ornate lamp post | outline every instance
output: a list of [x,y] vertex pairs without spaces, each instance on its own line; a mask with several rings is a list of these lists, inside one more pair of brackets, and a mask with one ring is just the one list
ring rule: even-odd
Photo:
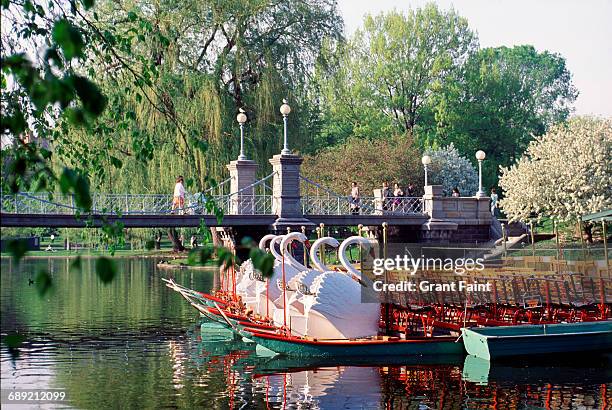
[[236,117],[240,127],[240,153],[238,157],[238,161],[247,160],[247,158],[244,154],[244,125],[247,121],[247,117],[244,110],[240,107],[237,117]]
[[424,167],[425,175],[425,184],[423,185],[427,186],[428,184],[428,165],[431,164],[431,157],[428,155],[424,155],[422,158],[422,163]]
[[478,150],[475,155],[476,159],[478,160],[479,168],[479,189],[475,196],[478,197],[485,197],[486,195],[483,189],[482,184],[482,163],[486,156],[485,152],[481,150]]
[[287,100],[283,99],[283,103],[280,108],[280,112],[283,116],[284,126],[284,143],[283,148],[281,151],[281,155],[290,155],[291,153],[292,152],[288,149],[287,134],[287,118],[291,111],[291,107],[287,104]]

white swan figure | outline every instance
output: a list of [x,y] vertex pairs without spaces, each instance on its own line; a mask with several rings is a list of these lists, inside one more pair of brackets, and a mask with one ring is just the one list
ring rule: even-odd
[[[242,276],[236,286],[236,293],[244,299],[256,296],[256,290],[257,282],[262,282],[255,279],[254,275],[255,269],[252,260],[248,259],[241,265],[240,270]],[[277,236],[273,234],[266,234],[259,242],[258,246],[261,251],[266,251],[268,242],[274,239]]]
[[301,314],[304,314],[303,305],[300,301],[304,295],[302,290],[307,290],[309,294],[309,289],[316,277],[325,272],[332,271],[319,259],[319,250],[322,245],[328,245],[337,248],[340,244],[334,237],[323,237],[316,240],[312,245],[310,251],[310,258],[313,264],[316,269],[309,269],[302,272],[297,275],[288,282],[289,288],[296,289],[288,303],[296,305]]
[[[279,235],[273,238],[270,242],[269,248],[270,252],[275,258],[273,273],[272,277],[268,278],[266,282],[257,281],[256,294],[257,302],[257,306],[252,306],[253,310],[261,316],[268,316],[272,317],[277,308],[282,308],[282,301],[278,301],[282,294],[282,263],[283,257],[275,248],[277,244],[280,244],[281,253],[289,244],[295,240],[305,241],[306,237],[297,231],[286,235]],[[289,252],[285,252],[285,280],[287,282],[302,270],[307,268],[291,256]]]
[[[247,308],[251,309],[256,314],[262,317],[272,316],[275,307],[272,300],[268,299],[267,294],[267,290],[272,288],[271,277],[264,281],[256,281],[255,285],[255,296],[251,303],[247,303]],[[273,267],[273,278],[276,274],[277,270],[280,270],[281,258],[280,254],[276,250],[276,244],[281,242],[285,235],[276,235],[271,238],[268,249],[275,259]]]
[[[281,242],[281,266],[279,270],[279,276],[272,281],[270,286],[275,288],[273,292],[270,292],[270,298],[274,300],[276,306],[280,308],[284,306],[285,297],[288,301],[295,291],[295,287],[290,287],[289,284],[293,282],[296,276],[298,276],[303,272],[309,271],[310,269],[295,259],[291,253],[290,249],[291,245],[294,241],[298,241],[301,243],[307,242],[307,237],[303,234],[299,232],[294,232],[286,235]],[[282,261],[283,257],[285,262],[284,267],[285,273],[284,277],[285,281],[285,291],[283,291],[283,286]]]
[[[310,293],[310,287],[315,279],[317,277],[330,269],[322,263],[318,255],[319,248],[325,244],[335,247],[339,247],[339,242],[335,239],[331,237],[324,237],[316,240],[313,244],[310,251],[310,257],[316,269],[307,269],[294,276],[288,283],[287,300],[287,313],[291,332],[302,337],[307,334],[307,316],[305,310],[305,303],[311,303],[313,302],[305,302],[313,297]],[[279,324],[283,323],[283,316],[284,312],[277,311],[275,317],[275,323]]]
[[311,297],[304,299],[305,309],[305,316],[307,316],[307,335],[318,338],[344,339],[370,336],[378,334],[380,314],[380,303],[362,303],[362,291],[367,291],[360,282],[362,280],[360,272],[352,266],[346,255],[347,247],[355,243],[365,247],[366,251],[370,249],[371,244],[369,240],[360,236],[351,236],[340,245],[339,252],[340,261],[347,270],[346,274],[335,272],[326,272],[316,277],[310,287]]
[[[313,264],[321,270],[311,269],[296,260],[290,253],[288,248],[292,241],[296,240],[303,243],[308,239],[305,235],[298,233],[288,235],[283,241],[282,248],[285,252],[285,262],[301,271],[288,280],[286,271],[286,291],[282,293],[282,282],[278,287],[281,292],[280,296],[275,301],[275,305],[278,309],[274,313],[274,322],[279,326],[284,325],[286,320],[292,331],[298,335],[304,335],[306,331],[306,321],[303,301],[301,300],[305,295],[303,290],[308,289],[315,277],[329,269],[320,260],[317,255],[317,251],[320,246],[324,244],[328,244],[335,247],[339,246],[338,241],[330,237],[320,238],[312,245],[310,253]],[[284,305],[285,297],[287,301],[287,307],[286,312],[282,309]]]

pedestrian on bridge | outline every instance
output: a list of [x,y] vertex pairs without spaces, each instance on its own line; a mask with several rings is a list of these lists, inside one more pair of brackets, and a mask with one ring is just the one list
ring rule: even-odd
[[409,183],[409,184],[406,191],[406,196],[410,197],[414,197],[415,195],[415,187],[413,183]]
[[491,208],[491,212],[494,217],[498,217],[499,210],[498,205],[499,196],[496,192],[496,188],[492,186],[491,191],[491,196],[490,194],[491,201],[491,205],[490,203]]
[[390,197],[392,196],[392,193],[390,189],[389,184],[386,180],[385,182],[384,180],[381,194],[382,194],[383,207],[383,211],[387,211],[390,207],[391,201]]
[[351,195],[350,202],[351,214],[356,215],[358,215],[360,210],[360,197],[359,188],[356,182],[352,182]]
[[396,211],[402,205],[403,199],[405,195],[404,191],[401,189],[398,183],[394,183],[393,200],[393,204],[392,202],[393,207],[393,211]]
[[184,182],[183,176],[179,175],[176,180],[176,183],[174,189],[172,208],[173,213],[177,208],[182,215],[185,201],[185,189],[183,184]]

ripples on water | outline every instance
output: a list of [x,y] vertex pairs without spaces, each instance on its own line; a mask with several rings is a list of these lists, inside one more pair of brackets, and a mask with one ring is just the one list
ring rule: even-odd
[[[70,400],[67,406],[77,408],[283,408],[334,409],[346,408],[429,409],[505,409],[545,408],[558,409],[600,409],[612,407],[612,378],[609,355],[579,361],[554,363],[517,363],[493,365],[472,358],[388,359],[351,366],[346,363],[322,363],[259,357],[251,344],[202,334],[196,312],[176,294],[163,286],[161,277],[174,276],[179,283],[207,291],[216,285],[213,273],[196,271],[158,271],[153,260],[123,259],[119,261],[121,274],[108,286],[101,284],[92,272],[91,261],[84,261],[82,273],[70,272],[66,259],[28,260],[17,269],[6,259],[2,259],[1,298],[2,335],[17,331],[25,334],[27,338],[15,357],[3,345],[1,353],[2,388],[65,388]],[[54,286],[52,293],[41,299],[27,281],[42,267],[53,274]],[[49,405],[42,408],[62,407]]]

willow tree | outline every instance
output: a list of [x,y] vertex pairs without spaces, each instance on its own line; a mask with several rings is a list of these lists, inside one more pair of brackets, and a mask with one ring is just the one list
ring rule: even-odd
[[[97,167],[102,176],[111,170],[106,189],[141,191],[168,190],[177,174],[185,175],[198,190],[208,184],[207,178],[224,178],[226,164],[238,154],[238,128],[235,118],[238,108],[246,110],[249,120],[246,126],[248,155],[265,166],[259,171],[266,174],[267,158],[280,150],[282,119],[278,110],[282,98],[288,98],[293,108],[290,118],[290,145],[298,150],[308,145],[313,137],[309,126],[310,108],[304,90],[325,38],[339,39],[342,26],[334,1],[325,0],[302,3],[261,1],[204,1],[188,0],[155,3],[123,0],[102,2],[94,12],[83,17],[104,36],[99,48],[115,46],[117,50],[113,55],[100,54],[91,60],[88,70],[98,78],[109,98],[109,108],[95,129],[100,137],[92,141],[88,133],[65,127],[63,135],[80,143],[114,147],[120,154],[107,157],[105,167]],[[91,161],[86,155],[77,155],[73,160],[83,162]],[[133,164],[137,157],[145,160]]]

